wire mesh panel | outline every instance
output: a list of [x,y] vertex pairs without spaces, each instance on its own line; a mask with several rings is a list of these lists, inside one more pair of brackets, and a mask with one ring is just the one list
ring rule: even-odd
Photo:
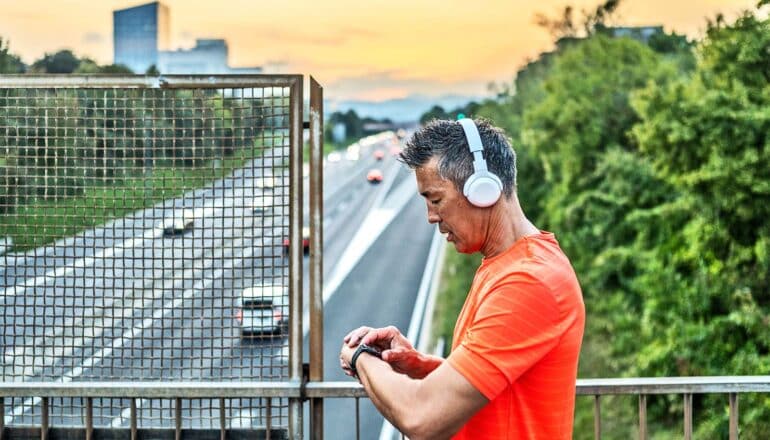
[[[0,280],[0,381],[161,381],[284,380],[288,379],[289,277],[289,240],[290,90],[285,81],[228,82],[208,77],[185,84],[179,80],[170,87],[139,87],[114,85],[94,86],[84,78],[62,85],[0,88]],[[128,400],[94,399],[95,426],[128,426]],[[40,424],[40,399],[5,400],[6,424]],[[139,424],[164,427],[173,421],[168,400],[136,401]],[[219,401],[197,400],[182,408],[182,416],[197,426],[219,425]],[[65,424],[82,416],[82,402],[53,398],[50,402],[51,424]],[[265,423],[264,401],[250,399],[233,403],[246,415],[236,414],[239,423]],[[273,401],[271,417],[279,417],[273,425],[284,423],[288,403]]]

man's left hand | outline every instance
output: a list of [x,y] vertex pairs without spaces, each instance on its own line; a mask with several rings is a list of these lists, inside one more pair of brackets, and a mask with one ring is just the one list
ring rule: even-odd
[[347,343],[343,343],[341,348],[340,355],[340,364],[343,371],[347,375],[352,377],[356,377],[351,368],[350,369],[350,364],[352,360],[352,357],[356,350],[357,345],[352,347]]

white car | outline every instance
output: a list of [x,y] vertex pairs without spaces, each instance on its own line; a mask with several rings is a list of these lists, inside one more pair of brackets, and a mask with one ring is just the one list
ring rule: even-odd
[[288,329],[288,287],[274,284],[263,284],[243,289],[236,317],[240,325],[241,337],[247,337],[257,335],[281,335],[287,333]]
[[277,184],[275,177],[271,176],[260,176],[255,179],[255,184],[256,188],[265,189],[270,189],[274,188]]
[[252,208],[254,213],[261,213],[273,207],[274,207],[274,200],[272,196],[268,195],[259,195],[254,197],[252,204]]
[[186,210],[179,214],[175,215],[174,217],[164,220],[161,225],[163,235],[167,236],[180,235],[192,229],[194,222],[194,217],[191,211]]
[[329,153],[327,157],[328,162],[338,162],[341,160],[342,156],[339,152],[335,151],[334,151],[330,153]]

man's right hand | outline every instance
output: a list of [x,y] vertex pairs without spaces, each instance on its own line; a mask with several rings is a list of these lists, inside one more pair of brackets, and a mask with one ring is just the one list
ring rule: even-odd
[[407,338],[403,336],[397,328],[393,326],[376,329],[362,327],[351,333],[351,340],[360,336],[360,342],[380,349],[383,360],[389,363],[396,372],[407,375],[412,378],[420,379],[424,377],[440,365],[442,360],[433,356],[424,355],[415,349]]

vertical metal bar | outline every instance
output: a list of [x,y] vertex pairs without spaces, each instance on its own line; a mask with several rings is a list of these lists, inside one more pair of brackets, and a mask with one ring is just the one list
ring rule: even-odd
[[41,440],[47,440],[48,436],[49,420],[49,397],[43,397],[42,400],[41,412],[42,410],[41,419]]
[[181,440],[181,428],[182,424],[181,403],[181,398],[176,398],[175,401],[175,440]]
[[4,397],[0,396],[0,440],[4,440],[4,432],[5,422],[4,418],[5,410]]
[[272,398],[268,397],[267,399],[266,418],[266,440],[271,440],[272,420]]
[[225,405],[225,399],[220,397],[219,402],[219,408],[220,430],[220,440],[226,440],[226,428]]
[[[301,75],[296,75],[290,87],[289,105],[290,139],[290,230],[289,269],[290,277],[289,284],[290,306],[289,363],[289,379],[299,384],[302,380],[302,368],[303,326],[302,322],[303,306],[302,302],[303,292],[303,285],[302,278],[303,274],[302,261],[303,254],[302,237],[303,215],[303,186],[302,171],[303,149],[303,80]],[[300,398],[290,398],[288,414],[289,418],[289,439],[302,439],[302,402]]]
[[356,428],[356,440],[360,440],[360,398],[356,397],[355,400],[355,412],[356,418],[355,416],[356,422],[355,424]]
[[685,393],[684,396],[684,440],[692,440],[692,393]]
[[[323,381],[323,294],[322,290],[323,282],[322,276],[323,258],[323,169],[322,165],[323,157],[323,90],[319,83],[311,76],[310,81],[310,162],[309,200],[310,218],[310,259],[309,263],[310,291],[309,374],[310,381]],[[310,417],[311,438],[318,440],[323,440],[323,398],[315,398],[310,401],[311,412]]]
[[738,430],[739,410],[738,393],[729,393],[729,440],[738,440]]
[[93,440],[93,398],[87,396],[86,401],[86,406],[85,410],[86,412],[85,416],[86,420],[86,440]]
[[600,395],[594,395],[594,436],[595,440],[601,440],[601,418]]
[[647,428],[646,405],[646,395],[640,393],[639,398],[639,440],[647,440]]
[[135,398],[130,398],[130,436],[131,440],[137,440],[137,407]]

